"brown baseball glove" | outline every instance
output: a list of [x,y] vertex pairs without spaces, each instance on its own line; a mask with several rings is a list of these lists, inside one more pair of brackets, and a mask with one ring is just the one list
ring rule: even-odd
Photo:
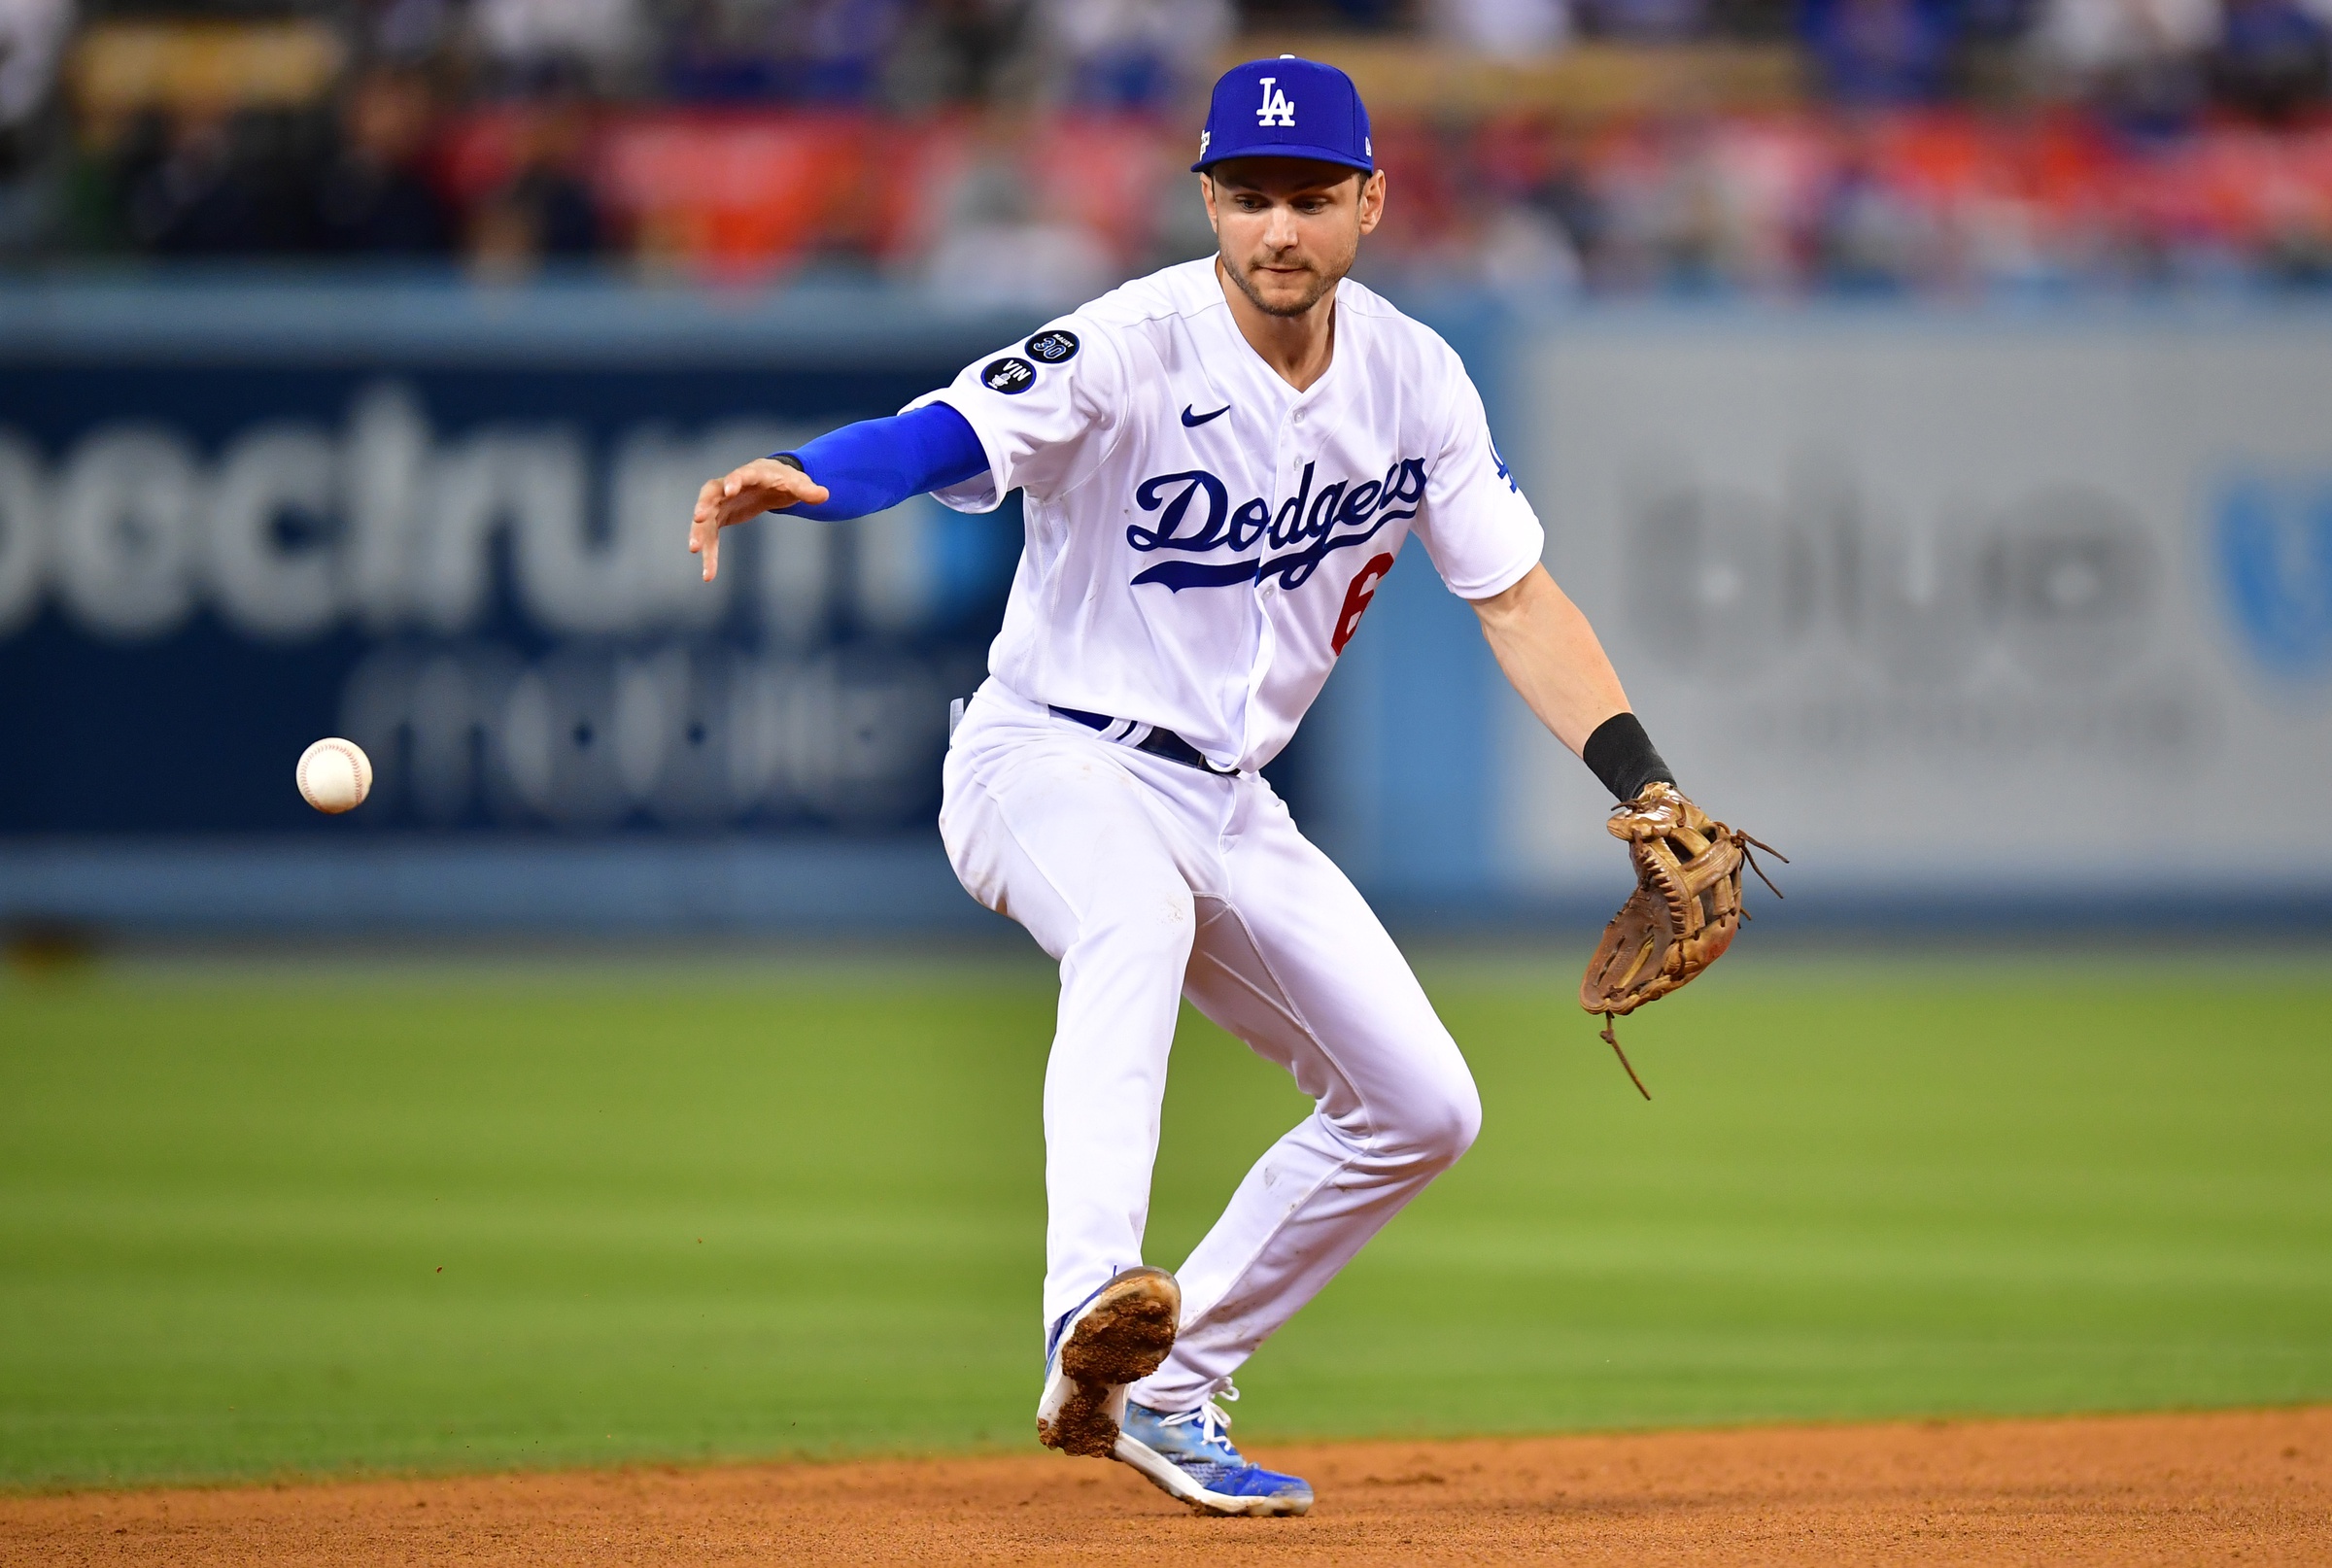
[[1580,993],[1583,1009],[1606,1017],[1602,1033],[1645,1099],[1651,1098],[1617,1041],[1611,1021],[1686,984],[1726,952],[1745,915],[1740,897],[1744,864],[1780,896],[1749,852],[1753,846],[1787,864],[1787,858],[1748,835],[1712,820],[1671,784],[1656,781],[1614,810],[1606,829],[1628,845],[1639,886],[1606,927],[1586,971]]

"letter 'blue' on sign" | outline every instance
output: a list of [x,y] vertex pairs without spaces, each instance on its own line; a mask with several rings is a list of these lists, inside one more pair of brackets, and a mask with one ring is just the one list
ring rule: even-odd
[[2244,473],[2222,483],[2215,499],[2213,551],[2224,609],[2248,653],[2265,668],[2281,676],[2311,678],[2332,674],[2332,474],[2296,479]]

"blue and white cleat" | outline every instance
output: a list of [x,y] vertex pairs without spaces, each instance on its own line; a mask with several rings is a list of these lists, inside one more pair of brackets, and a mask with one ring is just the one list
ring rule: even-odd
[[1170,1273],[1139,1266],[1115,1276],[1056,1324],[1047,1351],[1046,1378],[1036,1420],[1041,1443],[1073,1454],[1106,1459],[1117,1453],[1120,1424],[1127,1407],[1127,1385],[1152,1374],[1171,1351],[1182,1309],[1179,1286]]
[[[1121,1418],[1114,1454],[1171,1495],[1206,1515],[1252,1517],[1301,1516],[1310,1510],[1315,1498],[1309,1483],[1299,1478],[1273,1472],[1245,1459],[1228,1438],[1229,1417],[1212,1401],[1193,1411],[1167,1414],[1129,1401]],[[1226,1387],[1221,1397],[1236,1400],[1236,1391]]]

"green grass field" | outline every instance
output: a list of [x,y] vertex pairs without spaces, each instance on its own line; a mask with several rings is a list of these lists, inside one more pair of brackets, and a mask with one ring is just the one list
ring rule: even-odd
[[[596,1463],[634,1459],[1026,1447],[1037,1383],[1041,1208],[1038,1091],[1050,1017],[1049,975],[1033,964],[738,961],[685,965],[137,966],[0,985],[0,1485]],[[1425,962],[1421,968],[1484,1085],[1482,1142],[1244,1376],[1243,1435],[1482,1432],[1963,1413],[2248,1405],[2332,1399],[2332,971],[2196,959],[1815,963],[1745,951],[1698,986],[1623,1026],[1658,1101],[1640,1103],[1571,999],[1574,963]],[[1193,1017],[1180,1039],[1152,1220],[1153,1261],[1178,1262],[1251,1160],[1301,1108],[1286,1081]]]

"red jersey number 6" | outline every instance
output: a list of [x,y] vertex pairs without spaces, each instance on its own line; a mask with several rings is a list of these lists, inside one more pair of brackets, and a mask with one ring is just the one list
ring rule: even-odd
[[1367,562],[1351,582],[1331,642],[1332,651],[1340,656],[1356,631],[1361,618],[1371,602],[1377,587],[1393,565],[1394,558],[1389,554],[1380,554]]

